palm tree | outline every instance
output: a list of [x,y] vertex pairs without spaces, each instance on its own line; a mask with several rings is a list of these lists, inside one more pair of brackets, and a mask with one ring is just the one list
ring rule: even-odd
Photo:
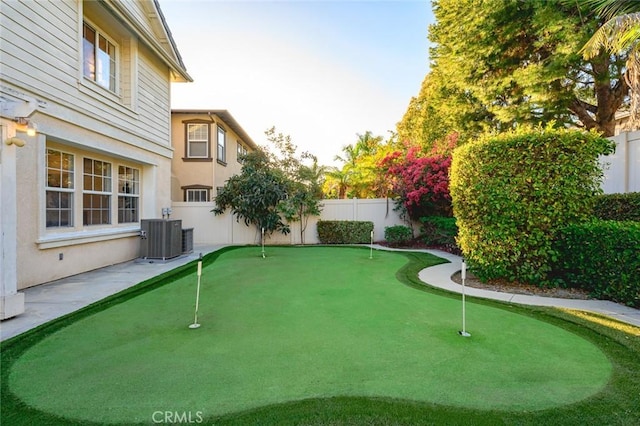
[[345,199],[347,190],[349,188],[349,184],[351,175],[350,171],[342,169],[335,167],[331,167],[326,173],[327,179],[325,185],[332,187],[335,191],[339,199]]
[[640,2],[624,0],[586,0],[593,5],[595,11],[608,21],[601,26],[581,50],[586,60],[592,58],[603,49],[613,54],[628,53],[626,68],[625,79],[630,89],[630,125],[635,128],[640,127]]

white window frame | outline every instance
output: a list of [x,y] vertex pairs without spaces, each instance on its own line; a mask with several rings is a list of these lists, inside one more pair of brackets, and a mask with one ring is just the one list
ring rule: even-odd
[[[186,123],[186,139],[187,151],[186,149],[187,158],[210,158],[210,154],[209,150],[210,144],[210,125],[207,123]],[[206,134],[204,138],[195,138],[191,136],[190,127],[193,126],[197,126],[202,127],[206,129]],[[196,143],[200,144],[204,143],[205,147],[205,155],[193,155],[192,150],[192,143]]]
[[205,188],[190,188],[185,190],[185,202],[209,202],[209,190]]
[[[101,226],[113,224],[112,216],[113,182],[113,163],[103,160],[87,157],[83,157],[83,165],[82,202],[83,226]],[[105,165],[108,174],[103,173],[97,174],[95,170],[98,163]],[[87,205],[87,197],[94,201],[99,201],[97,206],[92,205]],[[94,212],[100,212],[98,221],[94,222]],[[92,167],[90,171],[86,170],[87,162],[91,162]],[[91,185],[87,189],[87,179],[91,180]],[[97,188],[97,182],[100,182],[100,188]],[[106,207],[102,202],[106,201]],[[106,211],[106,218],[103,216]]]
[[[75,155],[55,148],[47,148],[45,158],[45,226],[47,230],[69,228],[73,228],[75,223],[74,218],[75,178]],[[49,162],[49,152],[55,153],[59,153],[61,157],[66,156],[70,156],[69,168],[67,169],[62,167],[62,162],[59,168],[51,168]],[[63,209],[57,202],[55,207],[49,207],[48,202],[48,198],[49,194],[69,194],[69,205]],[[50,186],[51,181],[49,180],[50,170],[55,171],[59,171],[60,178],[60,182],[58,186]],[[50,224],[48,220],[49,212],[58,211],[58,216],[57,225]],[[63,211],[67,212],[69,216],[67,224],[61,225],[61,216]],[[68,173],[68,182],[67,186],[63,186],[63,176]]]
[[[113,93],[118,93],[119,87],[119,67],[120,61],[119,54],[120,46],[101,29],[87,19],[83,19],[82,32],[82,76],[86,79]],[[92,73],[90,69],[91,64],[88,61],[88,47],[86,35],[86,27],[90,28],[94,33],[94,39],[90,46],[92,46],[91,53],[93,63],[95,68]],[[107,78],[108,81],[103,81],[102,77],[103,73],[105,59],[104,55],[100,55],[100,51],[104,53],[109,64],[109,70]],[[100,49],[100,42],[103,39],[114,51],[112,55]]]
[[217,160],[219,163],[226,164],[226,131],[222,126],[217,126]]
[[248,151],[246,147],[239,141],[237,141],[237,161],[241,163],[242,161],[242,157],[247,154]]
[[139,223],[140,219],[140,169],[120,164],[118,166],[118,190],[117,223]]

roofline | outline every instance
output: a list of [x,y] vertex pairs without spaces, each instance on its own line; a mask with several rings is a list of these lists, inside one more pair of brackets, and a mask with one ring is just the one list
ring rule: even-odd
[[166,32],[168,40],[172,48],[178,62],[184,72],[185,80],[189,82],[193,82],[192,78],[187,72],[181,55],[178,49],[168,24],[163,13],[158,0],[153,0],[156,9],[158,13],[163,26]]
[[138,22],[136,17],[131,15],[129,11],[121,2],[113,0],[102,0],[108,6],[112,13],[124,23],[126,23],[136,34],[140,36],[140,40],[145,44],[169,66],[176,81],[189,82],[193,82],[193,78],[188,73],[180,55],[175,42],[157,0],[150,2],[153,6],[161,23],[172,51],[168,52],[156,38],[155,34],[152,34]]
[[220,118],[221,121],[227,125],[248,145],[255,150],[259,150],[260,148],[238,123],[228,110],[224,109],[171,109],[171,114],[186,114],[197,115],[208,114],[215,115]]

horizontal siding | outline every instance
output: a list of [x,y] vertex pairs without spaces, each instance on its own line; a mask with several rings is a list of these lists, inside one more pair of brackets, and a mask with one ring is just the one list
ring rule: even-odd
[[[86,81],[84,88],[79,83],[81,53],[79,49],[78,18],[77,3],[73,0],[51,2],[19,1],[3,2],[0,26],[0,54],[2,58],[2,78],[5,83],[49,103],[47,112],[66,119],[80,114],[113,125],[109,126],[101,125],[94,129],[111,136],[122,135],[123,131],[150,142],[165,147],[169,145],[169,68],[160,61],[155,61],[152,54],[139,45],[140,50],[145,52],[137,55],[139,76],[133,78],[138,80],[138,110],[134,112],[128,106],[121,103],[116,96]],[[131,87],[124,84],[121,89],[130,91]],[[123,98],[130,99],[125,92]]]
[[[126,8],[130,14],[132,14],[138,21],[147,31],[151,33],[152,31],[146,12],[143,8],[139,1],[131,0],[120,0],[120,4]],[[153,0],[144,0],[149,3],[153,2]],[[148,5],[147,7],[152,8],[152,5]]]
[[166,146],[170,146],[170,137],[169,133],[170,125],[169,115],[170,105],[170,92],[169,73],[168,68],[159,61],[154,61],[147,50],[141,47],[139,58],[138,80],[139,88],[139,113],[146,118],[149,126],[148,132],[153,135]]

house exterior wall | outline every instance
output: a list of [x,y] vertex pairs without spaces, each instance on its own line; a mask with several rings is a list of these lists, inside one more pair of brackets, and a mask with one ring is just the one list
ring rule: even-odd
[[[139,27],[148,32],[158,31],[149,20],[153,2],[126,1],[117,4],[118,10],[106,9],[111,3],[74,0],[43,2],[7,0],[2,3],[0,56],[2,60],[0,87],[3,127],[15,129],[15,134],[27,143],[16,150],[17,238],[17,290],[85,271],[132,259],[139,255],[140,219],[161,217],[162,208],[171,206],[171,159],[173,151],[170,141],[170,82],[175,69],[133,29]],[[48,196],[47,150],[68,154],[73,160],[72,187],[63,187],[72,193],[72,225],[52,226],[46,215],[51,200]],[[116,88],[111,90],[86,77],[83,71],[83,21],[90,23],[116,45]],[[110,218],[100,223],[87,223],[88,188],[87,163],[109,164],[111,177],[103,182],[111,204],[104,208]],[[139,176],[138,203],[134,220],[119,220],[119,204],[130,192],[122,190],[119,170],[136,170]],[[14,117],[28,117],[29,122],[38,124],[38,133],[32,137],[25,135],[23,126],[15,127]],[[125,24],[123,20],[135,17],[141,22]]]
[[[238,160],[237,144],[241,143],[250,152],[254,150],[254,143],[250,140],[246,140],[233,130],[233,126],[218,114],[201,111],[197,112],[175,112],[171,113],[171,138],[174,151],[172,162],[172,180],[171,197],[174,202],[185,202],[185,187],[190,188],[199,186],[209,188],[209,202],[216,196],[216,188],[222,187],[229,178],[241,172],[242,165]],[[209,145],[207,158],[190,159],[187,150],[187,135],[186,127],[189,123],[207,125]],[[225,161],[219,160],[217,154],[217,144],[218,126],[225,130],[226,142]]]

